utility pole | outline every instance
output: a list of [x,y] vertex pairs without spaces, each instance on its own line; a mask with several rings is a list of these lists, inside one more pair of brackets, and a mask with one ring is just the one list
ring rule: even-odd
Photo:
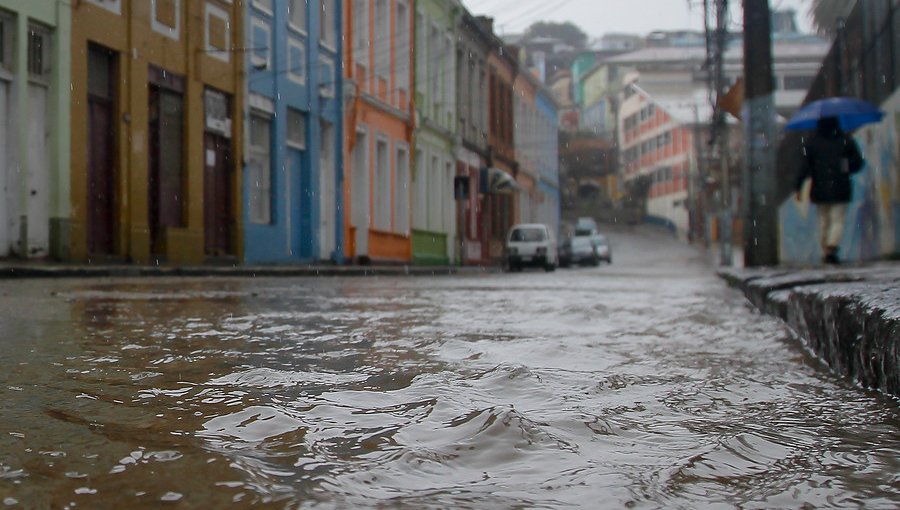
[[747,267],[774,265],[778,263],[777,204],[775,194],[775,137],[774,82],[772,69],[771,18],[768,0],[743,0],[744,22],[744,63],[746,120],[745,125],[745,142],[746,152],[744,172],[744,197],[746,212],[744,231],[744,262]]
[[730,154],[729,147],[730,137],[726,122],[726,115],[720,102],[725,93],[726,83],[724,69],[724,56],[727,46],[728,0],[716,0],[716,17],[714,77],[716,104],[713,129],[713,141],[717,149],[717,154],[721,166],[720,191],[719,237],[720,243],[720,264],[725,267],[733,265],[733,261],[730,164]]

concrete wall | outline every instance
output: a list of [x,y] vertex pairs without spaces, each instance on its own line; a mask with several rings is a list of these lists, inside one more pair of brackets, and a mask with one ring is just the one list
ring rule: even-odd
[[[860,147],[866,160],[865,168],[853,177],[853,198],[846,217],[844,234],[840,247],[840,255],[844,260],[853,261],[877,259],[900,252],[900,147],[900,90],[880,106],[887,114],[881,123],[864,127],[854,133],[854,138]],[[797,263],[817,263],[823,255],[818,244],[815,206],[806,199],[801,203],[789,198],[780,208],[781,241],[780,252],[782,261]]]

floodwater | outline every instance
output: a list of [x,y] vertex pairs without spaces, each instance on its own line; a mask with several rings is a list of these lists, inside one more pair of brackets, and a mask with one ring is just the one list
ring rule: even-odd
[[852,385],[810,357],[779,321],[755,313],[735,290],[727,289],[695,249],[643,233],[613,235],[614,265],[556,271],[407,278],[35,280],[0,282],[0,508],[828,508],[900,506],[900,417],[896,400]]

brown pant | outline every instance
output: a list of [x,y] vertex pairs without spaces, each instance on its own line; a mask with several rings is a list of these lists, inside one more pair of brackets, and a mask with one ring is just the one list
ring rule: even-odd
[[824,253],[828,253],[829,248],[837,248],[840,244],[843,233],[844,223],[847,211],[847,203],[834,203],[824,204],[816,204],[818,217],[819,233],[819,239],[821,247]]

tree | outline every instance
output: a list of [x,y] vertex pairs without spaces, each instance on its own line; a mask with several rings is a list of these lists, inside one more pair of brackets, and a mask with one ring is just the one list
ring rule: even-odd
[[561,23],[540,21],[534,23],[526,30],[525,35],[527,39],[531,39],[539,37],[546,37],[558,39],[578,50],[583,49],[587,43],[588,38],[587,34],[576,25],[570,22]]

